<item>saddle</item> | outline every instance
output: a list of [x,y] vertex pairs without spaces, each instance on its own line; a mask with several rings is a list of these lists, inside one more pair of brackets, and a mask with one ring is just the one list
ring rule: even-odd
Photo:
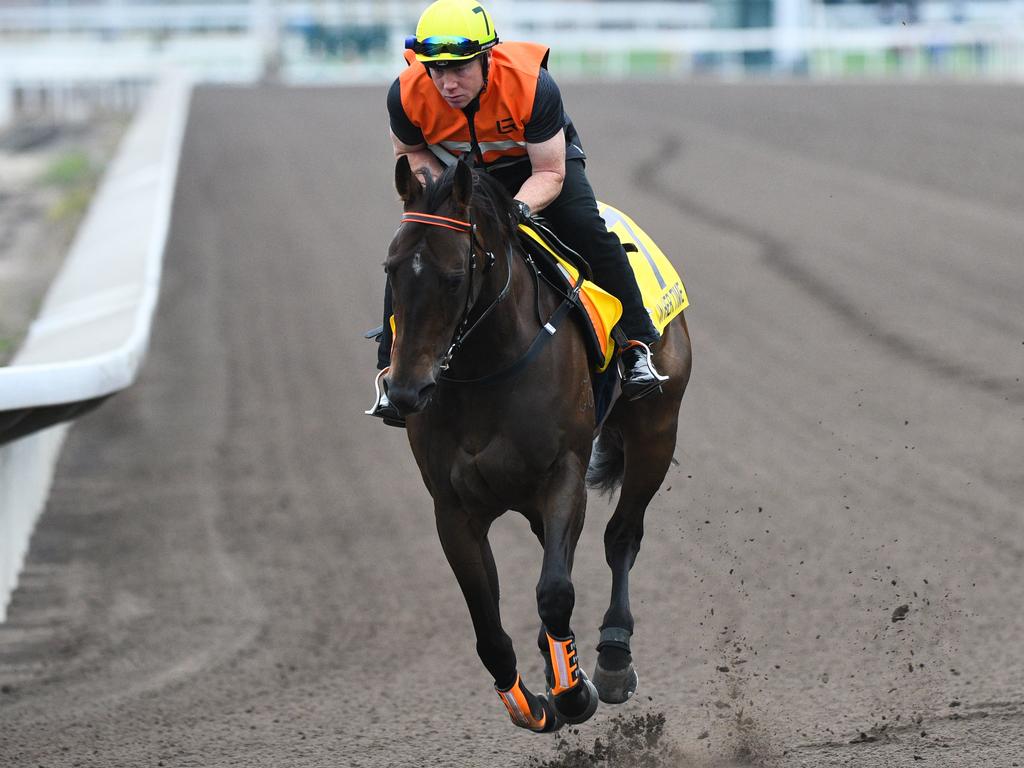
[[[614,358],[616,347],[612,337],[615,326],[623,312],[619,300],[592,281],[592,271],[585,259],[562,242],[541,222],[519,225],[519,241],[545,278],[567,294],[576,296],[577,317],[581,319],[591,363],[598,373],[604,373]],[[627,254],[645,307],[658,331],[662,332],[669,322],[689,305],[685,287],[677,271],[661,250],[631,218],[612,206],[598,202],[599,211],[609,231],[616,235]]]
[[[587,280],[593,280],[592,268],[585,258],[562,241],[548,225],[547,220],[541,215],[536,215],[531,220],[531,224],[522,226],[520,230],[520,244],[532,255],[539,256],[546,261],[549,254],[553,253],[559,258],[570,263]],[[537,251],[537,245],[542,246],[541,250]]]
[[519,225],[519,239],[521,245],[541,275],[558,291],[571,299],[576,310],[573,314],[579,319],[591,365],[599,373],[606,370],[614,357],[615,345],[611,343],[611,333],[622,314],[621,301],[592,282],[587,276],[592,274],[589,264],[578,254],[563,243],[544,225],[536,221]]

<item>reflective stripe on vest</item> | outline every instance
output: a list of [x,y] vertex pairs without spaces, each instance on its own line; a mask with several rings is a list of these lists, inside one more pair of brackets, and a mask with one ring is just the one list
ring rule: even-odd
[[[452,165],[458,161],[458,156],[452,152],[463,153],[470,152],[471,148],[470,142],[445,141],[435,145],[428,145],[429,149],[446,165]],[[486,157],[489,152],[499,153],[503,155],[508,150],[518,147],[526,150],[526,142],[505,141],[480,143],[480,148]]]
[[[481,152],[487,165],[527,157],[525,126],[532,115],[538,76],[548,54],[548,47],[531,43],[502,43],[493,48],[487,89],[480,95],[479,108],[474,117],[474,125]],[[410,121],[420,129],[428,146],[441,161],[449,166],[471,149],[471,136],[465,113],[448,105],[441,96],[426,69],[408,51],[406,57],[410,65],[400,76],[400,91],[403,108]]]

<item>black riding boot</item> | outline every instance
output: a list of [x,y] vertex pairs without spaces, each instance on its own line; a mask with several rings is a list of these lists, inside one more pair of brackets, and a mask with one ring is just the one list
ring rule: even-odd
[[660,389],[663,382],[669,378],[659,373],[653,363],[650,347],[642,342],[631,340],[625,348],[620,349],[620,360],[622,367],[622,390],[625,397],[630,400],[637,400]]
[[540,214],[550,221],[556,233],[571,247],[583,256],[591,265],[595,282],[618,298],[623,305],[623,315],[617,327],[616,341],[619,346],[623,380],[623,394],[630,399],[636,399],[656,391],[667,378],[658,373],[651,358],[650,347],[660,336],[643,304],[629,260],[616,235],[610,232],[599,212],[593,191],[586,176],[583,159],[566,160],[566,172],[561,194]]

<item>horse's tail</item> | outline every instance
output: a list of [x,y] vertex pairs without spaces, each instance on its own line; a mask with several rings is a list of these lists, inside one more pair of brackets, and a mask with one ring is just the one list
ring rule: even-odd
[[624,472],[624,454],[621,434],[617,431],[605,428],[601,430],[593,445],[592,453],[586,477],[588,487],[598,490],[611,496],[622,484]]

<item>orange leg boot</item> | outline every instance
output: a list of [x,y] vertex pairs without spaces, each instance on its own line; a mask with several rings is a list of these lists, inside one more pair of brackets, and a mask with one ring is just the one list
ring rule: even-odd
[[549,699],[544,696],[538,696],[529,691],[522,681],[521,676],[517,674],[516,682],[508,690],[495,689],[515,725],[522,728],[538,733],[548,733],[559,729],[563,724]]
[[589,719],[596,711],[599,699],[597,689],[579,666],[574,636],[570,634],[568,638],[557,638],[546,632],[548,647],[544,660],[549,669],[548,677],[552,702],[560,718],[569,724],[579,724]]

